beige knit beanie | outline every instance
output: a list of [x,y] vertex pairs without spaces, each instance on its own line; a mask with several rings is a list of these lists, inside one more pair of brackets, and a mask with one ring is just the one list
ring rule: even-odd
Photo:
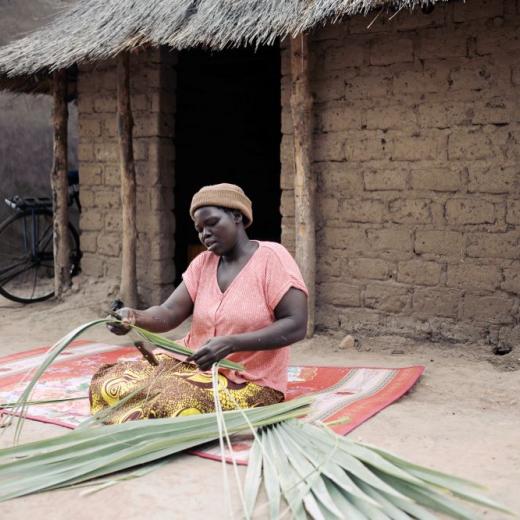
[[225,208],[239,210],[248,221],[243,223],[246,228],[250,226],[253,220],[252,207],[251,201],[240,187],[236,185],[227,183],[220,183],[222,184],[210,185],[203,187],[193,196],[190,208],[190,215],[194,220],[194,214],[196,210],[204,206],[217,206]]

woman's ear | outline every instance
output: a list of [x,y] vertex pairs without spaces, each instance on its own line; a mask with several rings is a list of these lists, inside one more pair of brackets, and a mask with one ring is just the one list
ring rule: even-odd
[[242,213],[238,210],[234,210],[232,211],[233,215],[233,219],[236,224],[243,223],[244,221]]

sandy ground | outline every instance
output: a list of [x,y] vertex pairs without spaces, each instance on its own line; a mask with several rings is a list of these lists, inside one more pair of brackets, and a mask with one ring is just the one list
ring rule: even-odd
[[[338,365],[396,367],[424,363],[427,371],[410,393],[354,431],[352,438],[377,445],[417,462],[475,480],[489,487],[491,496],[507,505],[515,512],[520,512],[520,372],[511,369],[519,366],[520,347],[501,359],[493,355],[489,346],[474,344],[432,344],[399,337],[358,338],[359,346],[351,349],[339,349],[341,337],[318,335],[312,340],[302,342],[293,348],[293,362]],[[0,504],[0,518],[14,520],[36,517],[40,520],[124,519],[227,518],[221,464],[182,454],[171,463],[141,478],[86,496],[75,490],[45,493]],[[0,300],[0,356],[51,343],[79,324],[104,315],[112,296],[107,294],[107,287],[100,284],[87,284],[80,292],[70,295],[64,303],[47,302],[28,307]],[[30,440],[62,433],[62,428],[27,421],[23,439]],[[102,330],[89,333],[90,338],[116,342],[120,339]],[[481,512],[486,519],[507,518],[494,512]],[[7,429],[0,439],[0,445],[7,446],[11,440]],[[265,507],[257,513],[257,518],[267,518]],[[235,509],[239,511],[235,495]]]

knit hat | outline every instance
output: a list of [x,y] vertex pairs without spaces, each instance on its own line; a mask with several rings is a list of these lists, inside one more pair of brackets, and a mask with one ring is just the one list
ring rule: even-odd
[[246,228],[250,226],[253,220],[252,207],[251,201],[240,187],[236,185],[227,183],[220,183],[222,184],[210,185],[203,187],[193,196],[190,208],[190,215],[194,220],[194,214],[196,210],[204,206],[216,206],[231,209],[239,210],[248,221],[243,223]]

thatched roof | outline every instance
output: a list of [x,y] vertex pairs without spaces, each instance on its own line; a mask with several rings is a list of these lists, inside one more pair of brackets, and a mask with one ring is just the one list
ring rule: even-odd
[[[5,87],[7,78],[44,74],[82,62],[104,60],[126,50],[143,45],[159,46],[164,45],[179,49],[191,47],[205,47],[219,49],[231,46],[271,44],[278,38],[294,35],[346,15],[365,13],[389,0],[82,0],[58,16],[50,25],[0,49],[0,85]],[[413,7],[432,3],[436,0],[395,0],[399,7]]]

